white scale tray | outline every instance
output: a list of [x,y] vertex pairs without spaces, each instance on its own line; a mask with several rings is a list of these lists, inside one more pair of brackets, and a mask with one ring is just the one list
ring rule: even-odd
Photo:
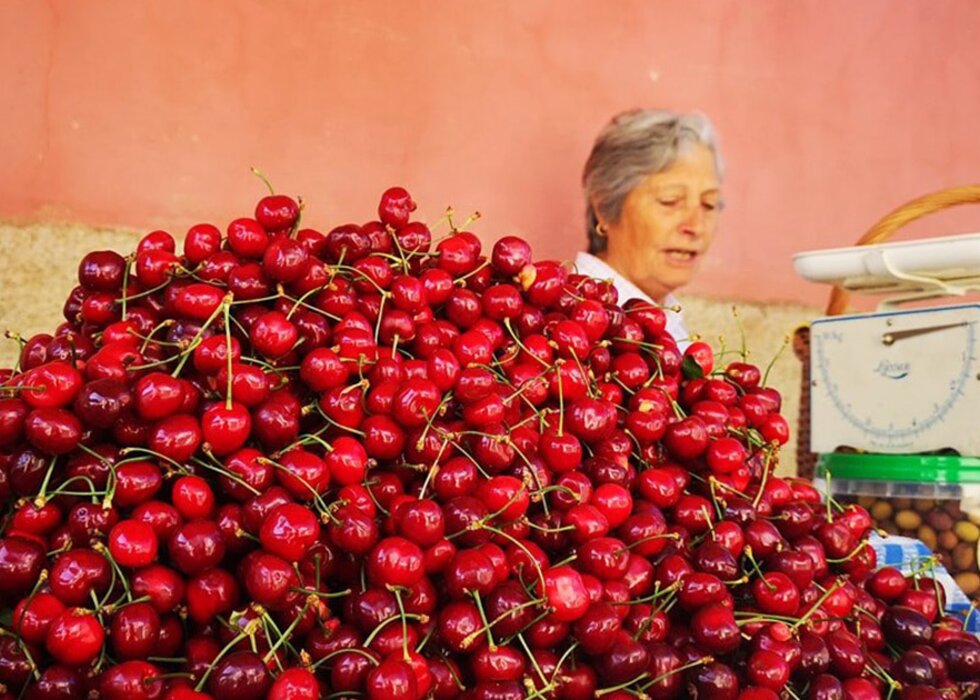
[[952,236],[803,252],[794,255],[794,267],[800,276],[810,281],[841,286],[846,289],[865,294],[898,294],[900,298],[888,300],[884,305],[894,305],[908,300],[963,295],[972,291],[980,291],[980,232]]

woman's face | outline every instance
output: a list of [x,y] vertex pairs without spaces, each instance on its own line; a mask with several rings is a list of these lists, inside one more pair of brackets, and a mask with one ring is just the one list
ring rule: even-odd
[[610,265],[658,302],[674,290],[687,284],[692,278],[714,238],[721,201],[720,184],[712,152],[701,143],[682,150],[674,165],[662,172],[651,174],[629,193],[618,221],[603,223],[607,232],[608,242],[605,258]]

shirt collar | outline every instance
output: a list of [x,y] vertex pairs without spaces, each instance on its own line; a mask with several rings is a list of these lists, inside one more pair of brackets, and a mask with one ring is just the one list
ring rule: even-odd
[[[619,293],[619,305],[632,298],[636,298],[646,302],[655,303],[651,297],[630,280],[623,276],[602,259],[586,252],[579,252],[576,257],[575,264],[578,273],[602,280],[610,280]],[[667,307],[680,306],[673,294],[668,294],[661,305]]]

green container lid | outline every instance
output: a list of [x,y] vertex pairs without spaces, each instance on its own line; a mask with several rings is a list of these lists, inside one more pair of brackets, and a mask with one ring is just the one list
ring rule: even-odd
[[897,455],[854,453],[828,453],[820,455],[817,467],[818,475],[825,478],[829,470],[832,479],[841,479],[959,484],[980,483],[980,457],[965,457],[953,455]]

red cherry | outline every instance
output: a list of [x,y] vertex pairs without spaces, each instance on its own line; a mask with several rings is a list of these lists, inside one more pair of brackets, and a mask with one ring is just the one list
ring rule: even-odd
[[276,311],[271,311],[260,316],[250,330],[250,339],[254,348],[263,355],[271,359],[281,358],[291,350],[298,340],[298,329],[283,313]]
[[110,552],[115,562],[124,567],[137,568],[149,565],[156,559],[158,550],[158,542],[157,535],[153,528],[147,523],[135,520],[126,520],[115,525],[109,535],[108,544]]
[[411,586],[417,583],[424,574],[422,552],[419,546],[412,541],[399,537],[390,537],[380,541],[371,551],[365,564],[369,579],[379,585],[390,585]]
[[277,556],[261,551],[254,551],[248,555],[242,564],[244,583],[245,588],[251,598],[262,605],[274,609],[281,607],[293,588],[299,584],[296,573],[287,561]]
[[69,608],[52,621],[46,636],[45,645],[47,650],[58,662],[70,666],[82,666],[94,660],[101,650],[105,636],[104,629],[95,615],[79,608]]
[[206,624],[215,620],[219,615],[223,615],[231,611],[237,603],[239,596],[239,587],[234,576],[219,568],[212,568],[197,576],[189,581],[186,588],[186,601],[189,617],[194,621],[200,624]]
[[158,564],[152,564],[133,573],[131,587],[135,596],[140,597],[145,596],[149,598],[149,604],[161,615],[172,612],[183,599],[185,586],[184,580],[179,573],[168,567]]
[[215,508],[215,497],[209,483],[203,478],[193,475],[180,477],[173,485],[171,495],[173,505],[186,520],[193,520],[207,518],[213,515]]
[[679,459],[689,460],[700,456],[708,446],[708,440],[707,429],[703,420],[695,416],[691,416],[669,426],[664,437],[664,443],[670,452]]
[[51,590],[60,600],[68,605],[80,605],[90,603],[92,592],[102,596],[110,584],[110,567],[104,556],[90,549],[73,549],[59,556],[51,568],[49,583]]
[[24,431],[28,442],[38,450],[46,454],[55,455],[66,454],[76,449],[82,438],[82,425],[76,416],[67,410],[56,408],[38,408],[29,413],[24,423]]
[[793,582],[787,575],[777,572],[768,572],[754,582],[753,587],[753,592],[756,601],[760,608],[767,613],[788,616],[796,615],[799,609],[800,601],[799,591]]
[[180,289],[176,297],[174,306],[177,313],[184,317],[203,322],[212,317],[220,308],[225,296],[223,291],[217,287],[207,283],[192,283]]
[[65,611],[66,607],[55,595],[42,591],[31,597],[22,599],[15,607],[12,618],[12,630],[25,641],[31,644],[40,644],[44,642],[51,623]]
[[378,209],[378,215],[383,223],[396,229],[404,227],[408,223],[410,215],[416,209],[417,205],[406,190],[400,187],[391,187],[382,194]]
[[867,583],[867,589],[876,597],[888,602],[896,601],[907,590],[908,584],[903,574],[897,569],[893,567],[883,567],[873,574]]
[[269,700],[303,700],[320,697],[320,688],[316,678],[312,672],[303,668],[289,668],[280,674],[272,684],[268,696]]
[[151,450],[168,458],[172,461],[181,464],[188,462],[197,451],[202,441],[202,433],[199,423],[191,416],[184,414],[177,414],[164,419],[157,424],[150,434],[148,445]]
[[401,698],[416,698],[418,690],[416,675],[411,665],[405,661],[398,654],[393,654],[368,673],[365,687],[367,700],[397,700]]
[[110,640],[117,658],[128,660],[135,659],[146,659],[153,653],[157,644],[161,626],[160,618],[153,606],[147,603],[133,603],[122,608],[113,616],[110,628]]
[[44,364],[27,371],[18,380],[18,384],[31,388],[21,391],[20,397],[33,408],[62,408],[70,404],[81,388],[83,383],[81,374],[66,362],[57,361]]
[[561,622],[571,622],[582,616],[588,608],[589,601],[582,578],[579,572],[566,565],[551,568],[544,572],[544,594],[552,611],[552,615],[555,620]]
[[260,199],[256,206],[255,213],[255,219],[268,231],[278,231],[290,229],[298,219],[300,211],[300,207],[294,199],[285,195],[271,194]]
[[240,218],[232,221],[227,227],[227,240],[232,251],[240,257],[257,259],[262,257],[269,243],[269,238],[265,228],[255,219]]
[[190,227],[184,239],[184,255],[190,263],[196,265],[201,263],[209,257],[219,251],[221,243],[221,234],[218,228],[210,224],[202,223]]
[[332,449],[324,456],[324,462],[329,472],[331,480],[341,485],[351,485],[363,482],[368,470],[368,454],[361,442],[349,437],[342,436],[333,441]]
[[319,522],[315,514],[308,508],[298,504],[285,504],[272,511],[262,525],[259,535],[263,549],[288,561],[299,561],[317,540],[320,532]]
[[152,289],[159,288],[170,280],[179,267],[179,259],[172,251],[160,250],[149,250],[138,253],[136,259],[136,277],[142,287],[146,289]]
[[319,348],[312,351],[304,357],[300,370],[300,377],[312,390],[320,392],[340,386],[346,382],[349,372],[348,368],[332,350],[325,348]]
[[713,604],[698,610],[694,615],[691,621],[691,632],[696,642],[704,649],[711,653],[724,654],[734,651],[740,643],[740,633],[732,611],[720,604]]
[[233,401],[230,406],[223,403],[217,403],[207,408],[201,416],[201,426],[202,438],[212,453],[220,457],[230,454],[242,448],[248,439],[251,431],[252,421],[251,416],[245,405]]
[[185,524],[172,535],[168,543],[168,551],[171,561],[176,568],[187,575],[194,575],[219,564],[226,554],[226,548],[217,524],[210,520],[196,520]]

